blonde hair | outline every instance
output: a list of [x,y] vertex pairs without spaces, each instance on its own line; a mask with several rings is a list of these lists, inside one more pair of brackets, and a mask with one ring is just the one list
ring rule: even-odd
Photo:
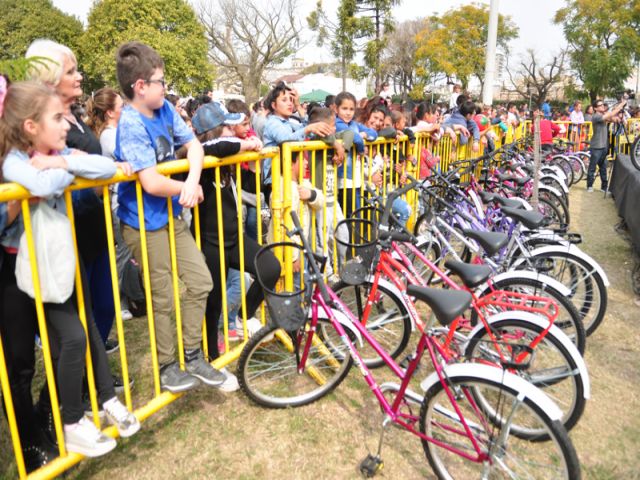
[[51,98],[56,98],[55,92],[45,85],[38,82],[27,81],[13,84],[8,88],[4,102],[4,108],[0,123],[0,163],[13,148],[26,151],[31,147],[32,141],[24,130],[24,122],[29,119],[39,123],[46,110],[47,105]]
[[25,55],[25,58],[39,57],[45,61],[32,64],[28,74],[30,80],[43,82],[55,87],[59,84],[63,74],[64,63],[65,59],[69,59],[77,65],[77,60],[73,52],[68,47],[48,39],[39,39],[32,42]]
[[104,130],[108,121],[107,112],[115,110],[117,98],[121,95],[114,89],[109,87],[105,87],[97,91],[87,102],[87,115],[88,117],[87,124],[93,131],[98,138]]

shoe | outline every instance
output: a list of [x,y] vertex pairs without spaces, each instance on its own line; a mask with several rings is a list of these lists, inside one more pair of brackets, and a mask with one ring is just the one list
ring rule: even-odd
[[105,350],[107,354],[111,354],[119,350],[119,344],[117,340],[107,339],[105,342]]
[[[122,378],[118,376],[114,375],[112,375],[114,387],[116,393],[124,393],[124,382]],[[133,388],[134,382],[133,376],[129,376],[129,385],[130,389]]]
[[[218,387],[225,381],[226,377],[223,373],[215,369],[212,365],[205,361],[202,351],[199,349],[189,355],[185,351],[185,371],[208,386],[213,386]],[[191,358],[187,360],[190,355]]]
[[235,342],[242,341],[244,338],[243,332],[241,326],[239,330],[237,325],[236,324],[235,328],[231,329],[228,330],[228,338],[230,342]]
[[58,446],[53,415],[50,407],[46,407],[39,401],[34,408],[35,415],[40,427],[42,437],[44,441],[43,443],[47,445],[49,449],[57,450]]
[[195,377],[186,372],[182,371],[179,367],[178,363],[175,361],[162,367],[160,371],[160,377],[162,389],[174,393],[180,393],[194,388],[199,385],[199,380]]
[[604,188],[602,188],[601,187],[600,192],[605,193],[605,194],[609,192],[608,189]]
[[67,431],[66,426],[64,434],[66,447],[68,451],[78,453],[88,457],[96,457],[104,455],[114,449],[117,445],[116,440],[105,435],[87,418],[83,417],[75,426],[72,430]]
[[103,406],[108,422],[115,425],[121,437],[126,438],[131,436],[140,430],[140,423],[134,414],[128,411],[126,407],[116,398],[107,401]]
[[[256,332],[260,330],[263,326],[259,319],[255,317],[250,317],[252,318],[247,319],[246,323],[247,327],[247,331],[249,338],[253,336]],[[236,320],[236,331],[240,339],[244,341],[244,332],[242,324],[242,320],[239,316]]]
[[592,193],[594,191],[593,187],[588,187],[587,190],[587,192]]
[[121,317],[123,321],[131,320],[133,318],[133,314],[127,309],[121,311]]
[[58,456],[58,452],[47,448],[44,443],[41,445],[30,445],[22,448],[23,457],[27,473],[30,473],[40,468],[50,462]]
[[225,368],[222,368],[219,372],[223,373],[226,377],[225,381],[217,387],[221,391],[230,393],[239,390],[240,387],[236,376]]

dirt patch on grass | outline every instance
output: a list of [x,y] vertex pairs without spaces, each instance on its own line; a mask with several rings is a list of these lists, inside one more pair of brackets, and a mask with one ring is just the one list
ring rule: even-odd
[[[356,369],[333,394],[307,407],[285,410],[269,410],[255,406],[239,392],[226,395],[213,390],[201,389],[190,393],[145,422],[141,431],[131,439],[119,440],[119,446],[112,454],[100,459],[84,461],[66,476],[72,480],[126,478],[157,480],[162,478],[189,479],[229,478],[246,480],[278,477],[283,480],[306,478],[331,479],[361,479],[357,469],[358,462],[377,447],[381,417],[377,403]],[[630,247],[613,230],[617,217],[613,201],[597,193],[587,193],[582,183],[571,190],[572,230],[583,233],[584,242],[580,247],[602,265],[612,282],[608,291],[609,305],[604,324],[587,341],[586,360],[592,381],[592,397],[580,422],[571,434],[582,464],[584,479],[640,479],[640,401],[638,390],[640,379],[640,310],[634,305],[630,279],[632,264]],[[388,432],[383,453],[385,466],[380,478],[433,478],[419,440],[410,434],[392,428]],[[127,338],[131,338],[133,358],[140,359],[148,345],[145,320],[138,319],[126,324]],[[5,425],[0,421],[0,477],[15,478],[16,470],[11,464],[12,452]],[[134,406],[146,402],[152,383],[151,377],[142,373],[142,362],[133,360],[132,370],[137,382],[134,392]]]

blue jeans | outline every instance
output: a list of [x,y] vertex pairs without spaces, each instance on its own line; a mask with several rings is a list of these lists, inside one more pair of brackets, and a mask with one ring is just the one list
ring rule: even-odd
[[245,226],[245,231],[248,236],[254,240],[258,241],[257,216],[257,212],[256,207],[248,206],[247,204],[247,212]]
[[598,167],[601,181],[602,189],[607,190],[608,183],[607,178],[607,148],[600,148],[596,149],[592,148],[590,151],[590,160],[587,175],[587,186],[588,188],[593,186],[595,179],[595,174],[596,166]]
[[[226,280],[227,302],[227,307],[229,322],[229,329],[233,328],[233,324],[231,322],[237,318],[241,305],[241,294],[240,271],[232,268],[229,268]],[[224,314],[221,312],[219,323],[220,327],[222,327],[224,320]]]

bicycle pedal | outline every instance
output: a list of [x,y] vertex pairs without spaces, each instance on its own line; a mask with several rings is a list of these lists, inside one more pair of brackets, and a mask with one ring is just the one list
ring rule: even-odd
[[[414,358],[414,354],[412,353],[413,354],[409,354],[403,359],[399,362],[399,366],[404,370],[406,371],[408,368],[410,363]],[[415,372],[419,371],[421,367],[421,365],[417,365]]]
[[370,478],[374,477],[377,473],[383,469],[384,463],[380,457],[369,454],[361,462],[359,466],[359,470],[362,475],[366,478]]

